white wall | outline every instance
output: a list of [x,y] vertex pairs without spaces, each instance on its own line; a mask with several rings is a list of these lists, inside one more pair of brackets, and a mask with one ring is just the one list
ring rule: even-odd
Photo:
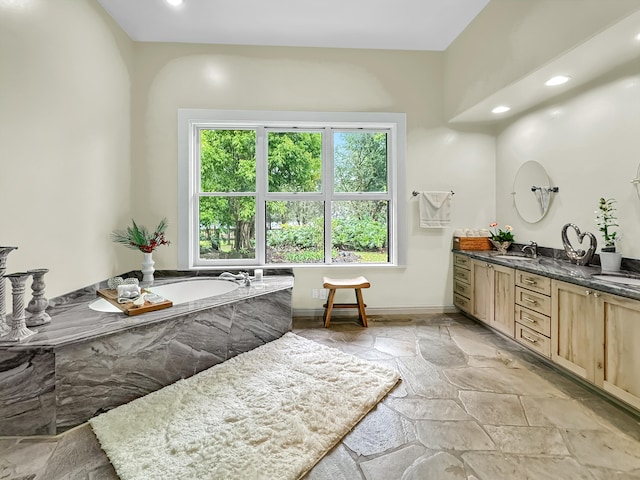
[[129,218],[130,192],[130,78],[132,43],[94,0],[16,0],[0,2],[0,207],[0,244],[20,247],[8,257],[8,272],[47,267],[51,270],[45,277],[48,298],[97,282],[126,268],[108,237],[108,233]]
[[[601,247],[602,239],[594,220],[600,197],[616,198],[620,232],[624,237],[617,247],[625,257],[640,258],[640,198],[636,189],[630,182],[636,175],[640,159],[640,55],[638,60],[609,73],[575,92],[570,93],[532,111],[503,126],[497,137],[497,206],[498,220],[515,226],[516,240],[523,242],[533,240],[544,246],[562,248],[560,233],[564,223],[575,223],[583,231],[589,231],[595,234]],[[554,197],[548,215],[538,224],[529,224],[520,219],[514,208],[511,194],[513,181],[519,165],[529,160],[535,160],[543,165],[552,181],[560,190]]]
[[[311,288],[321,288],[323,275],[366,275],[374,286],[364,294],[369,307],[425,309],[452,305],[450,253],[453,228],[485,225],[494,217],[495,147],[493,136],[487,133],[458,131],[446,127],[443,118],[442,53],[335,49],[244,47],[136,43],[133,122],[134,208],[141,221],[152,223],[164,215],[170,220],[169,237],[174,239],[177,222],[177,109],[189,108],[261,110],[352,111],[407,112],[407,194],[400,207],[410,209],[408,267],[402,268],[347,267],[338,271],[321,267],[295,268],[294,309],[320,309],[323,301],[311,298]],[[455,190],[452,228],[425,231],[417,226],[418,202],[409,193],[413,190]],[[154,256],[157,268],[177,268],[177,248],[158,249]]]

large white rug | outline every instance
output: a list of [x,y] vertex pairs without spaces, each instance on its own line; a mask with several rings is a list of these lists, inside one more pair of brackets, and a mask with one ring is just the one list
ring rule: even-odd
[[93,418],[90,422],[101,444],[122,480],[186,479],[191,480],[284,480],[301,478],[389,392],[400,378],[397,372],[303,338],[288,332],[282,338],[235,357],[187,379],[178,382]]

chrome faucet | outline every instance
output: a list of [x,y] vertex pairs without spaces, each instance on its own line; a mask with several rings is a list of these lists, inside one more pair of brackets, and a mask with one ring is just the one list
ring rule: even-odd
[[538,255],[538,246],[536,242],[532,241],[530,241],[530,245],[526,245],[521,248],[521,252],[525,254],[525,256],[536,259]]
[[[567,256],[572,263],[582,266],[588,266],[597,246],[597,239],[592,233],[588,232],[582,233],[576,225],[572,223],[569,223],[564,225],[561,236],[564,248]],[[568,239],[567,230],[570,227],[574,228],[579,240],[581,243],[586,235],[589,238],[590,242],[589,248],[585,251],[581,249],[575,250],[572,246]]]
[[251,280],[248,272],[240,272],[236,275],[229,272],[222,272],[218,277],[219,279],[233,281],[245,286],[249,287],[251,284]]

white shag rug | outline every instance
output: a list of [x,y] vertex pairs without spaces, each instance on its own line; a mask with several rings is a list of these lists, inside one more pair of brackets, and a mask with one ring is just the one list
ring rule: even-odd
[[400,378],[397,372],[303,338],[288,332],[281,338],[98,416],[89,421],[104,450],[122,480],[165,480],[178,479],[201,480],[284,480],[301,478],[359,422],[393,387]]

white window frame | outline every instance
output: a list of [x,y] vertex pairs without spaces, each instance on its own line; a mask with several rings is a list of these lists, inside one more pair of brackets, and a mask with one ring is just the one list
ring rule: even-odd
[[[384,195],[390,203],[389,216],[389,262],[377,264],[365,263],[268,264],[269,268],[312,267],[338,267],[405,266],[407,247],[407,220],[405,186],[406,142],[406,115],[402,113],[248,111],[228,110],[178,109],[178,268],[184,270],[194,270],[265,265],[265,204],[268,200],[295,200],[325,201],[325,223],[331,224],[330,201],[380,199],[380,193],[333,193],[333,165],[329,165],[328,152],[333,151],[333,136],[326,133],[329,129],[345,131],[362,129],[388,131],[388,190]],[[256,155],[258,159],[266,149],[266,130],[292,131],[294,126],[302,131],[323,130],[323,179],[321,192],[286,193],[268,192],[265,172],[266,166],[257,161],[256,210],[256,259],[241,259],[206,261],[199,258],[199,210],[196,202],[200,179],[200,129],[213,128],[239,129],[244,128],[256,129],[257,135]],[[332,245],[325,245],[325,259],[330,251]]]

